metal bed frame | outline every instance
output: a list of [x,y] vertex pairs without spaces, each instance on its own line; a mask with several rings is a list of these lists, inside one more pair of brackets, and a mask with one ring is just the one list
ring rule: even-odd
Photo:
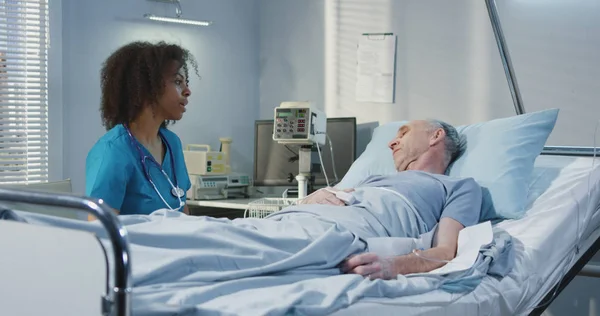
[[[81,210],[93,215],[97,218],[106,230],[113,246],[114,264],[114,287],[109,291],[107,279],[107,293],[102,299],[102,311],[103,315],[129,316],[131,312],[131,260],[127,232],[109,206],[101,200],[64,194],[59,194],[11,189],[0,189],[0,200],[15,202],[64,207]],[[523,103],[509,52],[507,48],[499,17],[495,0],[485,0],[491,24],[495,37],[517,115],[525,114]],[[586,264],[600,248],[600,239],[598,239],[582,256],[560,281],[549,292],[538,307],[532,311],[530,315],[540,315],[553,300],[577,274],[591,276],[600,277],[600,268],[594,267],[585,267]],[[550,155],[595,156],[595,147],[546,146],[541,154]]]
[[65,194],[60,194],[41,192],[30,190],[8,189],[1,188],[0,191],[0,201],[5,201],[40,205],[64,207],[72,209],[82,210],[95,216],[101,223],[107,232],[113,248],[114,264],[113,268],[114,272],[114,287],[109,291],[110,266],[108,268],[106,293],[102,300],[102,315],[127,316],[131,315],[131,259],[126,229],[122,225],[112,209],[100,199],[96,199]]

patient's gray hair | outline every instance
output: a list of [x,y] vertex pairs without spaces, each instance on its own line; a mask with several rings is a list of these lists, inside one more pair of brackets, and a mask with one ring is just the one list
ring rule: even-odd
[[449,124],[443,121],[430,119],[431,120],[427,120],[431,125],[434,130],[440,128],[444,130],[446,136],[444,140],[445,150],[445,159],[446,165],[450,165],[453,162],[463,153],[465,145],[464,137],[463,137],[457,132],[456,128]]

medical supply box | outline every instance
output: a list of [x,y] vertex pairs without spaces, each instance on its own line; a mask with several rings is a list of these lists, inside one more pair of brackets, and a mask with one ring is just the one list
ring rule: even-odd
[[[184,158],[188,172],[188,174],[195,175],[223,175],[229,172],[226,160],[226,154],[218,151],[212,151],[209,145],[188,144],[184,151]],[[205,151],[197,150],[198,149],[205,149]]]
[[250,177],[248,175],[241,173],[230,173],[226,175],[190,175],[190,178],[192,185],[187,195],[191,200],[214,200],[241,197],[247,198],[252,194],[251,190],[252,190]]

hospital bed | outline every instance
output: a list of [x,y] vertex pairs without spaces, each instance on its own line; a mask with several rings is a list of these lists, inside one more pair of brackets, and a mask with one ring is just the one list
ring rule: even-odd
[[[517,220],[506,220],[493,225],[497,229],[505,230],[514,238],[516,261],[512,271],[501,280],[487,275],[474,290],[465,294],[451,293],[438,290],[418,295],[393,298],[366,298],[337,311],[332,315],[363,315],[370,312],[379,315],[459,315],[539,315],[582,268],[600,246],[600,162],[590,171],[592,157],[558,154],[538,156],[529,187],[526,216]],[[58,207],[83,210],[97,217],[106,231],[111,247],[102,247],[95,235],[87,232],[0,220],[0,243],[3,255],[0,261],[3,281],[0,285],[0,308],[4,313],[28,315],[40,314],[53,315],[128,315],[131,310],[131,262],[137,259],[130,256],[126,230],[106,205],[97,200],[65,194],[17,189],[0,189],[0,204],[5,207],[13,202],[37,205],[41,208]],[[591,205],[594,212],[585,223],[576,213]],[[576,233],[582,232],[580,248],[576,249]],[[590,181],[590,194],[588,199],[588,177]]]

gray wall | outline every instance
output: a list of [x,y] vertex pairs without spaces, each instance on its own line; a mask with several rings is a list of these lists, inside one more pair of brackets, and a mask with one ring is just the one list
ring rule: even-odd
[[[477,122],[514,115],[514,109],[485,5],[482,0],[260,0],[260,63],[260,118],[271,118],[275,106],[285,100],[312,100],[330,116],[355,116],[360,124],[382,124],[390,121],[431,117],[440,118],[457,125]],[[526,111],[534,111],[556,107],[561,109],[559,120],[549,140],[548,145],[575,145],[592,146],[594,127],[600,116],[600,62],[598,58],[600,47],[600,0],[498,0],[498,9],[515,68]],[[365,32],[394,32],[397,36],[396,71],[396,98],[393,104],[355,103],[356,46],[359,35]],[[598,315],[597,305],[600,301],[600,280],[578,276],[548,309],[546,315]],[[596,255],[595,262],[600,265],[600,255]],[[363,131],[367,141],[369,135]]]
[[[170,128],[180,136],[183,144],[209,144],[218,150],[220,136],[229,136],[233,138],[231,162],[233,170],[250,172],[252,165],[253,139],[253,122],[257,117],[258,102],[259,62],[258,2],[253,0],[187,1],[182,2],[184,14],[188,18],[209,19],[215,22],[211,27],[202,27],[158,23],[143,19],[142,15],[147,12],[174,15],[174,6],[165,4],[139,0],[107,0],[101,1],[80,0],[62,2],[62,85],[63,134],[63,177],[72,179],[74,192],[85,192],[85,159],[88,151],[99,137],[105,132],[101,124],[99,109],[100,91],[99,75],[102,62],[118,47],[134,40],[163,40],[180,44],[188,48],[197,59],[201,81],[196,75],[190,76],[192,94],[185,117]],[[228,124],[218,124],[223,119]]]
[[323,74],[324,64],[323,52],[324,36],[324,20],[323,1],[273,0],[261,0],[260,6],[260,118],[273,118],[273,109],[283,101],[312,100],[321,107],[324,101],[324,78]]

